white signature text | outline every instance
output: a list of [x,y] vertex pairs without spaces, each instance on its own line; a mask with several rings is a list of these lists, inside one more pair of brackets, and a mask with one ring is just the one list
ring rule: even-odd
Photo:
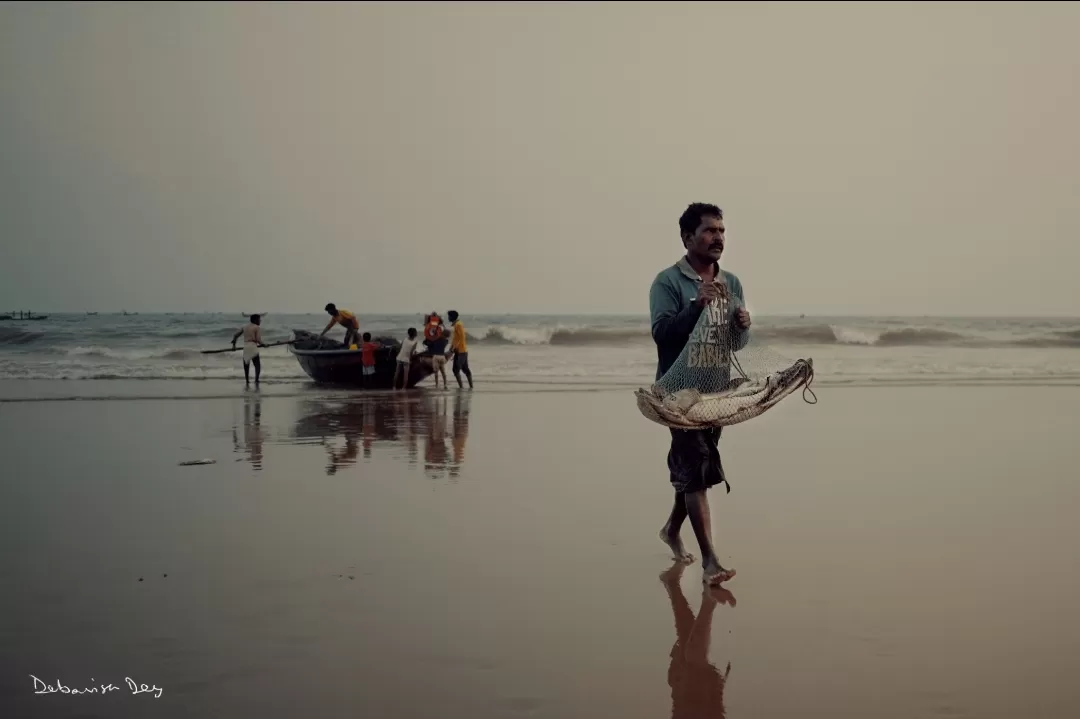
[[[76,695],[81,694],[105,694],[116,691],[122,691],[122,688],[111,683],[79,688],[72,688],[57,680],[55,685],[49,684],[31,674],[35,691],[34,694],[44,694],[59,693]],[[127,676],[124,681],[131,694],[151,693],[156,698],[160,698],[163,692],[162,688],[145,684],[139,684]],[[91,682],[95,681],[92,677]]]

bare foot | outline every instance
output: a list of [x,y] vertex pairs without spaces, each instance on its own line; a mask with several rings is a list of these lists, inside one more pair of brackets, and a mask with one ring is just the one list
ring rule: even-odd
[[711,587],[715,587],[735,577],[736,573],[734,569],[726,569],[718,564],[713,565],[705,565],[703,575],[703,582]]
[[687,564],[695,562],[695,557],[684,549],[681,539],[678,534],[671,535],[666,524],[660,531],[659,537],[672,551],[675,561]]
[[681,578],[686,565],[683,563],[676,561],[666,570],[659,575],[661,582],[670,587],[678,584]]
[[721,586],[710,586],[703,583],[703,597],[713,602],[724,605],[728,605],[732,607],[736,607],[736,600],[733,594],[727,589]]

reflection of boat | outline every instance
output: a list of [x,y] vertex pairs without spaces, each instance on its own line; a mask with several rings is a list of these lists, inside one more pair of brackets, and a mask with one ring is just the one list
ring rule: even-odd
[[[342,343],[301,330],[294,330],[294,340],[289,349],[307,375],[319,383],[350,385],[367,389],[392,389],[397,356],[401,346],[400,342],[390,337],[372,338],[383,346],[375,352],[375,375],[362,375],[361,351],[345,348]],[[431,357],[415,356],[411,363],[407,386],[412,387],[433,373]]]
[[[411,393],[385,397],[363,397],[314,399],[302,402],[303,414],[295,424],[292,433],[295,440],[316,441],[327,449],[329,460],[326,473],[333,476],[343,467],[356,464],[362,452],[365,459],[370,457],[373,449],[380,443],[386,444],[412,465],[422,462],[428,475],[457,477],[463,464],[468,430],[470,395],[464,392],[452,397],[442,394]],[[339,438],[345,439],[343,448],[333,441]]]

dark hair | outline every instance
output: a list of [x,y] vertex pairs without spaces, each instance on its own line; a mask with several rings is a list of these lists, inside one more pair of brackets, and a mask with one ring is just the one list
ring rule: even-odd
[[364,332],[362,336],[363,342],[367,342],[371,341],[371,336],[370,332]]
[[250,317],[250,322],[255,324],[259,324],[262,317],[258,314],[252,314]]
[[408,336],[412,338],[416,337],[417,333],[417,329],[413,327],[409,327],[407,332]]
[[680,238],[684,238],[688,235],[693,235],[696,231],[704,217],[715,217],[723,220],[723,211],[717,206],[712,204],[695,202],[689,205],[679,218]]
[[452,322],[456,321],[459,316],[457,310],[449,310],[447,314],[448,319]]
[[335,303],[328,303],[324,308],[325,311],[331,314],[337,314],[337,309]]

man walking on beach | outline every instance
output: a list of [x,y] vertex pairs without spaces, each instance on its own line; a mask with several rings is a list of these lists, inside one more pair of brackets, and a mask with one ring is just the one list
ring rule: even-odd
[[468,354],[465,328],[459,319],[458,313],[454,310],[449,310],[448,315],[452,328],[450,347],[453,358],[452,371],[461,389],[464,385],[460,376],[463,372],[468,380],[470,389],[474,388],[471,371],[468,364]]
[[[678,262],[657,275],[650,289],[651,332],[658,352],[657,380],[663,376],[682,352],[705,308],[714,303],[738,331],[745,332],[752,324],[745,306],[742,284],[734,274],[720,269],[718,263],[724,249],[725,233],[722,209],[712,204],[692,203],[679,219],[680,233],[686,253]],[[684,519],[689,518],[702,555],[704,583],[715,586],[735,576],[735,570],[721,567],[712,543],[710,511],[706,491],[721,482],[727,484],[718,449],[721,429],[700,430],[670,429],[672,438],[667,460],[671,483],[675,490],[674,505],[668,520],[660,532],[660,537],[672,550],[677,561],[691,563],[695,558],[683,549],[680,532]]]
[[265,347],[261,333],[261,316],[253,313],[250,317],[250,322],[238,331],[232,338],[232,345],[235,350],[237,340],[242,334],[244,339],[243,356],[243,365],[246,385],[250,385],[250,367],[254,364],[255,372],[255,384],[259,386],[261,371],[261,361],[259,355],[259,348]]

